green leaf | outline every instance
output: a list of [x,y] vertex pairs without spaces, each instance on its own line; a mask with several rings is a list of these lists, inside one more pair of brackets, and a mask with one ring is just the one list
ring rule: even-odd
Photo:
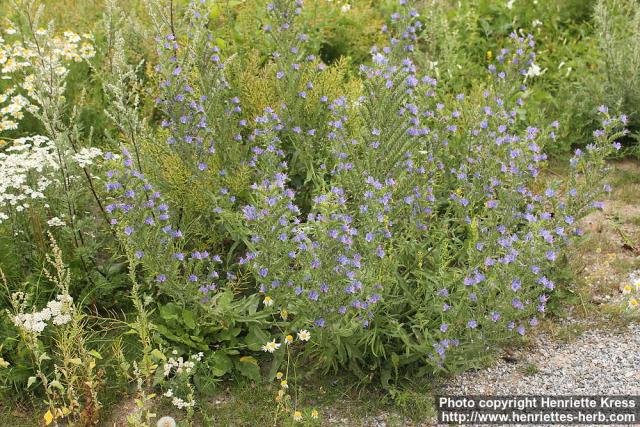
[[161,351],[157,349],[153,349],[151,352],[151,356],[155,358],[157,362],[158,361],[162,361],[166,360],[166,357]]
[[92,350],[88,352],[91,355],[95,358],[101,360],[102,358],[101,354],[95,350]]
[[226,329],[220,332],[217,337],[219,341],[229,341],[238,336],[242,330],[241,328],[237,327],[233,328]]
[[237,360],[236,365],[237,370],[244,376],[254,381],[259,382],[261,378],[259,366],[254,358],[249,356],[244,356]]
[[160,307],[160,316],[165,320],[179,320],[179,309],[176,304],[170,303]]
[[273,358],[268,374],[267,379],[274,379],[278,371],[284,360],[285,354],[286,354],[284,346],[283,346],[273,354]]
[[244,363],[249,363],[259,366],[257,361],[254,357],[250,356],[242,356],[239,360]]
[[182,319],[185,325],[190,329],[194,329],[196,326],[195,318],[194,314],[190,310],[184,309],[182,311]]
[[391,370],[388,368],[382,368],[380,374],[380,381],[383,388],[384,389],[389,389],[389,383],[391,379]]
[[399,356],[395,353],[395,352],[391,354],[391,359],[392,365],[396,368],[399,366],[400,360]]
[[226,291],[218,295],[220,296],[216,300],[218,308],[222,310],[228,309],[234,297],[233,293],[230,291]]
[[250,350],[255,351],[260,351],[262,346],[268,342],[270,338],[268,334],[264,331],[258,327],[254,326],[250,328],[249,332],[245,338],[245,343]]
[[54,380],[49,383],[51,387],[54,387],[60,390],[60,391],[64,391],[64,387],[58,380]]
[[231,358],[227,355],[221,352],[217,352],[210,355],[207,359],[207,364],[210,369],[210,371],[213,376],[220,377],[230,372],[233,368],[233,362]]
[[[208,350],[208,346],[205,344],[199,344],[195,342],[187,336],[183,335],[177,335],[174,331],[170,330],[164,325],[158,324],[155,329],[163,336],[167,339],[171,341],[181,343],[193,348],[203,351]],[[179,330],[175,332],[180,333]]]
[[37,379],[36,378],[35,376],[30,376],[27,383],[27,388],[28,388],[35,383]]

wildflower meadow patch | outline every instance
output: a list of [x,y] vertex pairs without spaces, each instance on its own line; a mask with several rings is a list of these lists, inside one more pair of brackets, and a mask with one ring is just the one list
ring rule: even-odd
[[[41,422],[94,425],[102,418],[102,394],[117,389],[135,394],[136,410],[126,418],[129,425],[150,425],[157,416],[148,407],[162,400],[188,422],[194,422],[201,400],[226,382],[273,383],[275,423],[320,422],[318,409],[299,401],[296,380],[310,373],[343,374],[388,388],[409,376],[429,378],[474,367],[479,360],[530,333],[547,314],[547,306],[557,300],[556,283],[567,252],[582,235],[581,218],[601,208],[608,192],[606,160],[620,150],[628,117],[599,106],[599,128],[566,162],[566,175],[556,178],[548,176],[548,147],[558,145],[562,124],[553,117],[528,114],[529,82],[542,74],[534,35],[515,28],[499,50],[488,55],[483,76],[465,89],[425,64],[423,38],[427,32],[419,2],[402,0],[379,7],[390,13],[374,36],[369,58],[358,64],[323,58],[318,31],[306,17],[316,2],[296,0],[259,1],[259,30],[253,47],[229,42],[229,27],[217,28],[224,10],[208,1],[170,2],[148,1],[144,31],[150,53],[141,60],[129,41],[135,39],[126,9],[108,1],[97,34],[77,35],[41,21],[43,11],[32,1],[15,2],[15,20],[5,25],[0,44],[0,66],[8,84],[0,87],[0,136],[7,138],[0,150],[0,230],[4,290],[0,374],[5,388],[31,392],[46,405]],[[86,100],[95,97],[105,105],[100,120],[85,118]],[[90,91],[70,92],[69,78],[80,74],[92,84]],[[331,13],[342,16],[360,11],[358,5],[338,1]],[[19,134],[21,120],[28,120],[37,133]],[[175,425],[175,419],[157,414],[158,425]],[[635,307],[636,284],[624,288]]]

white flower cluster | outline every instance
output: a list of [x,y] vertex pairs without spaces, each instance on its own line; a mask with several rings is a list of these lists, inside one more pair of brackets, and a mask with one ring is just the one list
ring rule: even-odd
[[53,217],[47,221],[47,224],[51,227],[62,227],[66,225],[65,221],[57,217]]
[[172,398],[172,404],[178,408],[179,409],[183,409],[187,408],[194,407],[196,402],[193,399],[186,401],[176,396],[175,397],[172,389],[168,389],[164,394],[164,396],[168,398]]
[[[42,200],[46,202],[45,190],[60,183],[57,172],[61,168],[56,151],[54,142],[42,135],[15,139],[0,155],[0,223],[9,218],[8,212],[13,211],[19,213],[30,207],[34,200]],[[77,153],[71,154],[70,150],[63,154],[64,158],[69,158],[80,167],[84,168],[93,164],[95,159],[99,158],[104,154],[98,147],[81,148]],[[66,225],[62,219],[55,217],[47,221],[48,225],[53,227]],[[70,174],[69,179],[76,179],[77,175]]]
[[20,212],[29,207],[32,200],[37,199],[45,199],[44,191],[50,186],[58,182],[51,172],[58,170],[59,166],[52,141],[42,135],[16,139],[4,152],[0,152],[0,223],[9,217],[4,211],[8,208]]
[[[195,367],[196,362],[201,361],[204,355],[202,352],[196,354],[192,355],[186,360],[181,356],[177,358],[170,357],[164,367],[164,376],[167,377],[172,373],[179,374],[185,373],[190,375]],[[177,353],[174,349],[174,355]]]
[[76,161],[81,168],[84,168],[93,164],[94,159],[102,156],[103,152],[99,148],[93,147],[88,148],[82,148],[76,153],[71,156],[74,161]]
[[49,301],[44,309],[38,312],[28,313],[18,313],[13,319],[14,324],[19,328],[31,333],[40,334],[44,329],[49,321],[55,325],[64,325],[71,321],[73,309],[73,299],[69,294],[57,295],[55,300]]
[[539,65],[532,62],[529,68],[526,73],[526,77],[528,78],[532,78],[537,77],[545,73],[546,69],[542,70],[540,66]]
[[12,27],[8,27],[5,32],[13,41],[7,41],[0,34],[0,79],[9,80],[14,83],[4,93],[0,92],[0,132],[7,130],[13,130],[18,127],[18,123],[24,116],[24,110],[31,112],[37,111],[37,106],[20,92],[26,92],[28,97],[34,98],[34,84],[35,78],[34,67],[45,67],[53,70],[56,75],[64,78],[68,72],[68,64],[93,57],[95,53],[92,36],[87,34],[81,36],[71,31],[67,31],[57,36],[44,29],[37,30],[36,35],[40,41],[40,59],[36,44],[32,41],[26,41],[16,36],[17,31]]
[[[172,373],[176,375],[184,374],[183,375],[182,379],[189,382],[197,362],[201,361],[204,355],[201,351],[199,353],[192,355],[186,360],[182,357],[175,358],[171,357],[168,359],[164,367],[164,376],[169,377]],[[173,405],[179,409],[186,409],[194,407],[196,403],[192,397],[193,395],[193,391],[191,385],[188,385],[191,392],[186,400],[176,396],[172,388],[169,388],[164,394],[165,397],[170,398]],[[177,355],[177,351],[173,350],[173,356]]]

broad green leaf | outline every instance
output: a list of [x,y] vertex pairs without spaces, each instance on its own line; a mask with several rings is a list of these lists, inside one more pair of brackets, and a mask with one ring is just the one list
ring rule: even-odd
[[257,363],[254,358],[250,357],[241,357],[236,363],[236,367],[239,372],[244,376],[254,381],[259,382],[261,378],[260,369]]
[[255,327],[251,327],[249,332],[245,338],[245,343],[250,350],[255,351],[260,351],[262,346],[266,344],[270,339],[269,335],[264,331],[258,327],[253,326]]
[[182,319],[185,325],[190,329],[194,329],[196,326],[195,317],[192,311],[183,308],[182,313]]
[[219,377],[223,376],[228,373],[233,369],[233,362],[231,358],[227,355],[220,352],[216,352],[207,358],[207,364],[211,370],[211,374],[214,376]]

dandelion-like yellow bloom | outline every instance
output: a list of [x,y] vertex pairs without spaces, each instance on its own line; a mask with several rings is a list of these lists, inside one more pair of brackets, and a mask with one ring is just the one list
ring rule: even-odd
[[263,301],[264,305],[267,307],[269,307],[273,305],[274,303],[273,299],[271,297],[267,296],[266,296]]
[[285,338],[285,342],[288,344],[292,343],[293,341],[293,336],[291,335],[287,335]]
[[280,384],[281,388],[286,389],[288,388],[288,384],[287,380],[282,380]]
[[633,289],[631,285],[625,285],[623,288],[622,293],[626,295],[631,293]]
[[632,308],[637,308],[637,307],[639,304],[638,300],[635,298],[631,298],[629,302],[629,306]]
[[276,377],[278,380],[282,379],[282,378],[284,374],[281,372],[277,372]]
[[318,419],[319,415],[318,411],[314,408],[311,412],[311,417],[314,419]]
[[293,420],[297,422],[302,421],[303,417],[301,412],[299,411],[295,411],[293,415]]
[[288,316],[288,312],[286,310],[282,310],[280,314],[282,319],[285,320],[287,320]]

